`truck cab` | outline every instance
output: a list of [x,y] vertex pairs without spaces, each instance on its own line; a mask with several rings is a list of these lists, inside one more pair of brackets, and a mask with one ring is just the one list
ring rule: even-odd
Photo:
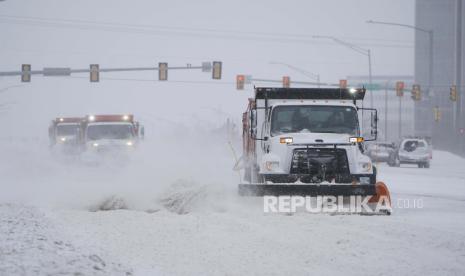
[[[357,100],[363,100],[365,89],[313,88],[255,88],[255,99],[250,99],[248,110],[243,116],[244,132],[244,153],[246,158],[245,175],[245,180],[251,183],[353,183],[376,184],[376,171],[369,157],[364,154],[363,141],[376,139],[376,128],[377,120],[376,109],[363,109],[357,106]],[[371,129],[367,130],[362,128],[365,120]]]
[[134,121],[134,115],[88,115],[81,125],[81,143],[86,151],[104,152],[111,151],[129,151],[136,147],[139,140],[143,135],[143,127],[140,126],[138,122]]
[[79,137],[80,125],[82,118],[76,117],[59,117],[52,121],[49,128],[49,135],[50,145],[53,146],[59,145],[66,146],[70,146],[70,145],[74,146],[78,144]]

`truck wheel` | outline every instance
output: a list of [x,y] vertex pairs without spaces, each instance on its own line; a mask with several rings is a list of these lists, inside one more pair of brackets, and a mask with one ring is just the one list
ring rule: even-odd
[[418,168],[423,168],[424,166],[424,164],[422,163],[417,163]]
[[430,168],[430,164],[431,163],[428,162],[424,163],[424,168]]

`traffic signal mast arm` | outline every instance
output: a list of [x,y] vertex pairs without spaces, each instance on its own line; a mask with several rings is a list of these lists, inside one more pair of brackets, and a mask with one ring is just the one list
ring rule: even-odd
[[[23,64],[20,71],[12,71],[0,72],[0,76],[21,76],[23,82],[25,81],[30,82],[30,75],[58,76],[69,76],[73,73],[80,73],[123,72],[155,71],[161,70],[159,67],[132,67],[110,68],[99,68],[98,64],[92,64],[89,68],[83,69],[73,69],[66,67],[45,67],[41,70],[31,70],[31,64]],[[189,64],[185,66],[176,66],[168,67],[167,65],[162,69],[167,70],[189,70],[200,69],[204,72],[211,72],[213,69],[212,79],[221,79],[221,71],[222,63],[215,60],[213,67],[211,62],[204,62],[199,66],[193,66]],[[29,77],[29,79],[24,79],[24,77]]]

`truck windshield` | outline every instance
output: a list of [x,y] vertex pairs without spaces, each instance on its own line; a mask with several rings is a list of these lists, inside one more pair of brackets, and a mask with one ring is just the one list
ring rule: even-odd
[[80,126],[71,124],[62,125],[58,124],[56,130],[57,136],[73,136],[77,134],[78,128]]
[[273,109],[271,121],[271,135],[278,135],[286,133],[303,133],[307,132],[322,133],[341,133],[353,135],[359,135],[357,111],[353,107],[341,106],[278,106]]
[[133,138],[133,127],[128,124],[117,124],[113,125],[111,124],[105,125],[89,125],[87,128],[87,139],[91,140],[110,139],[129,139]]

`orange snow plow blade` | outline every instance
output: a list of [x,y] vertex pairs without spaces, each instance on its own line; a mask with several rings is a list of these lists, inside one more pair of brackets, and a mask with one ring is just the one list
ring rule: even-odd
[[389,190],[383,182],[376,182],[376,184],[302,184],[280,183],[267,184],[263,183],[249,184],[239,184],[238,191],[240,196],[276,197],[309,197],[313,198],[318,197],[326,197],[330,196],[337,197],[342,197],[344,204],[351,197],[361,197],[366,199],[365,203],[370,207],[373,212],[356,212],[362,215],[390,215],[392,211],[391,199]]

